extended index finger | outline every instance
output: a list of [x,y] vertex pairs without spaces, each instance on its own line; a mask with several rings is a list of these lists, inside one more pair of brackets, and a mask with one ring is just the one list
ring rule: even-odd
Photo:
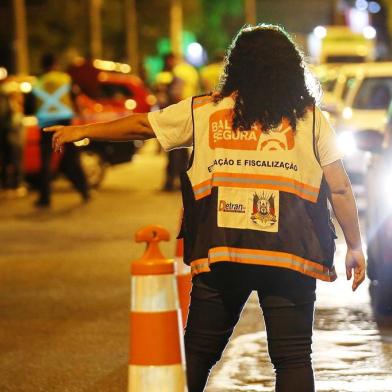
[[43,131],[46,132],[55,132],[60,129],[64,127],[60,125],[55,125],[57,126],[52,126],[43,128]]

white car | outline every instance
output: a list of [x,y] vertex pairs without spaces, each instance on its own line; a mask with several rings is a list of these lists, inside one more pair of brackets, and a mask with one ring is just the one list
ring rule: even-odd
[[392,175],[391,171],[392,159],[392,101],[388,113],[388,118],[383,137],[377,132],[373,133],[374,140],[366,145],[359,145],[372,154],[366,177],[366,194],[367,198],[366,219],[367,253],[367,270],[370,281],[370,293],[373,307],[377,314],[392,316],[392,200],[391,196],[392,184]]
[[343,106],[335,121],[332,122],[338,134],[339,143],[341,148],[345,154],[345,166],[353,185],[354,190],[358,199],[358,204],[360,209],[364,209],[364,194],[365,190],[363,184],[367,166],[369,154],[357,148],[357,142],[366,143],[366,138],[372,138],[372,132],[376,131],[382,133],[384,132],[388,106],[392,98],[392,62],[385,62],[381,63],[370,63],[362,64],[357,70],[346,95]]
[[[343,110],[346,97],[351,88],[355,82],[356,77],[360,72],[364,65],[365,64],[347,64],[334,69],[331,69],[327,75],[327,84],[323,83],[323,87],[324,93],[321,108],[329,113],[332,119],[336,119]],[[327,87],[327,90],[324,88]]]

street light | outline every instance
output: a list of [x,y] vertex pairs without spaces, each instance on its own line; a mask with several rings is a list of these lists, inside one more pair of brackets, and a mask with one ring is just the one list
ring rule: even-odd
[[29,67],[27,43],[26,11],[25,4],[24,0],[13,0],[13,4],[15,25],[15,52],[16,72],[19,74],[29,74]]
[[170,35],[172,52],[180,57],[182,54],[182,26],[183,22],[182,1],[180,0],[171,0],[170,15]]
[[102,44],[101,21],[101,16],[102,0],[90,0],[90,46],[91,56],[94,58],[102,58]]
[[256,15],[257,11],[256,6],[256,0],[245,0],[245,15],[246,23],[253,25],[257,24],[256,23]]

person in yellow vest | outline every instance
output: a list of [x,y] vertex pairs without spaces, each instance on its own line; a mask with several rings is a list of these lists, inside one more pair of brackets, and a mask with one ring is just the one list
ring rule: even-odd
[[[74,109],[72,95],[72,81],[70,76],[66,73],[59,70],[56,57],[52,54],[45,54],[42,58],[42,64],[43,74],[38,78],[38,82],[34,87],[32,92],[35,98],[36,104],[36,114],[40,128],[56,125],[69,125],[74,115]],[[69,144],[64,150],[63,156],[61,160],[60,168],[81,195],[83,201],[89,201],[89,190],[85,174],[81,166],[79,151],[75,145]],[[36,202],[36,206],[41,207],[46,207],[50,206],[51,198],[51,162],[52,154],[51,143],[52,139],[50,134],[41,132],[40,146],[41,150],[41,163],[39,197]]]
[[54,149],[61,149],[65,143],[87,138],[123,140],[157,138],[165,150],[193,146],[193,156],[182,183],[184,215],[180,236],[184,238],[184,261],[192,267],[193,285],[185,338],[188,385],[189,392],[203,392],[211,368],[220,358],[252,290],[257,290],[266,326],[269,354],[276,373],[276,392],[311,392],[315,390],[311,356],[312,331],[316,280],[332,281],[336,279],[334,266],[335,234],[327,204],[329,199],[343,231],[347,247],[345,264],[347,279],[353,278],[352,289],[356,290],[365,278],[365,265],[356,206],[351,186],[343,166],[334,131],[317,105],[318,86],[310,83],[303,57],[290,37],[281,27],[273,25],[245,26],[234,39],[226,58],[222,85],[216,94],[186,99],[161,111],[134,115],[115,121],[78,127],[55,127],[47,130],[54,133]]
[[207,93],[215,91],[218,88],[220,77],[223,72],[223,62],[224,56],[223,52],[217,52],[214,57],[213,62],[202,67],[200,71],[200,77],[202,89],[204,93]]
[[200,89],[199,82],[199,76],[198,72],[195,67],[183,59],[178,59],[178,60],[173,70],[175,76],[183,81],[182,95],[182,99],[185,99],[191,96],[197,95]]

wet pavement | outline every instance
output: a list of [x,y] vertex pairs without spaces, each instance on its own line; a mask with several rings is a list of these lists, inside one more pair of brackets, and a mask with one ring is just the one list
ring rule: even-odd
[[[164,157],[149,153],[136,157],[135,162],[110,169],[102,188],[88,205],[81,204],[78,196],[62,181],[56,181],[52,210],[39,212],[32,206],[34,199],[33,195],[21,200],[0,200],[0,392],[11,392],[102,392],[119,392],[127,390],[127,371],[129,290],[129,263],[143,253],[143,245],[133,243],[133,234],[139,226],[155,223],[168,227],[173,239],[162,247],[166,255],[174,256],[174,237],[178,223],[180,196],[178,192],[168,193],[158,192],[163,182]],[[314,345],[314,363],[318,392],[392,392],[392,330],[386,326],[381,331],[374,319],[370,305],[367,281],[354,294],[344,276],[344,248],[340,235],[336,260],[340,277],[335,283],[318,282]],[[251,297],[222,360],[213,370],[206,392],[248,392],[273,391],[274,377],[267,353],[264,328],[256,297]]]
[[[384,320],[386,325],[380,328],[374,318],[370,304],[367,280],[354,294],[345,277],[344,266],[345,247],[340,234],[337,247],[336,262],[339,278],[335,283],[318,282],[313,344],[313,360],[317,392],[392,392],[392,320]],[[259,311],[257,295],[253,295],[249,300],[239,324],[220,364],[213,370],[206,392],[231,391],[261,392],[274,390],[274,375],[267,352],[266,339],[263,322]]]

